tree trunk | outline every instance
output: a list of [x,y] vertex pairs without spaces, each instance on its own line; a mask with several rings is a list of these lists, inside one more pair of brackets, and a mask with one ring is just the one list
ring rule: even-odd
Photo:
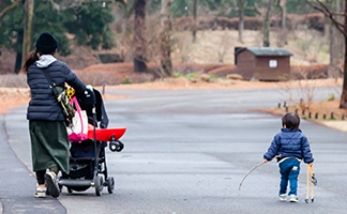
[[[22,57],[22,50],[18,48],[17,50],[16,48],[16,59],[14,69],[14,73],[17,74],[19,73],[21,69]],[[17,40],[16,45],[18,45],[18,46],[23,43],[23,36],[24,32],[23,34],[24,29],[22,29],[24,28],[20,29],[16,32],[17,34]]]
[[263,46],[265,47],[269,47],[270,45],[270,24],[271,12],[273,1],[274,0],[269,0],[269,1],[266,13],[264,20],[263,35]]
[[[123,44],[126,44],[127,42],[127,31],[128,25],[127,27],[127,22],[129,18],[134,11],[134,6],[135,2],[132,3],[129,9],[126,2],[122,2],[123,13],[122,18],[121,26],[122,32],[122,40]],[[121,1],[123,0],[119,0]]]
[[244,23],[244,0],[238,0],[238,14],[239,18],[238,33],[238,41],[241,43],[243,43],[243,39]]
[[[341,77],[342,69],[341,67],[343,63],[344,51],[344,43],[343,45],[344,38],[343,34],[340,32],[332,22],[330,22],[329,31],[330,29],[330,60],[328,70],[328,76],[331,78],[338,78],[340,75]],[[337,0],[336,0],[333,5],[334,9],[337,13],[343,13],[345,6],[345,1]],[[337,21],[341,23],[343,23],[343,17],[336,17]]]
[[[344,70],[343,81],[342,92],[340,100],[340,104],[339,108],[346,109],[347,109],[347,74],[346,76],[347,72],[347,51],[345,51],[344,60]],[[345,37],[345,48],[347,48],[347,37]],[[347,25],[346,26],[347,28]]]
[[34,8],[34,0],[26,0],[25,5],[25,12],[24,27],[24,31],[22,47],[22,58],[21,67],[23,67],[26,57],[30,51],[31,50],[32,42],[32,28],[33,24]]
[[196,20],[197,16],[197,0],[193,0],[193,30],[192,34],[193,38],[193,44],[196,40],[197,26]]
[[287,0],[280,0],[281,14],[281,33],[282,43],[281,41],[282,46],[286,45],[287,43],[287,25],[286,20],[287,12],[287,8],[286,6]]
[[[346,49],[344,56],[344,70],[343,81],[342,92],[340,100],[340,104],[339,108],[346,109],[347,109],[347,38],[346,36],[344,37],[345,43],[345,51]],[[344,26],[345,32],[347,28],[347,16],[345,16]],[[347,4],[344,5],[345,10],[345,14],[347,14]]]
[[135,14],[134,23],[134,38],[133,45],[134,51],[133,49],[134,57],[134,72],[146,72],[147,68],[146,61],[146,27],[145,18],[146,0],[135,0],[134,10]]
[[122,33],[121,36],[122,34],[122,40],[123,44],[125,44],[127,32],[126,33],[127,29],[127,8],[125,4],[123,7],[124,12],[123,10],[123,13],[121,25]]
[[161,22],[160,43],[160,65],[164,75],[167,76],[171,76],[172,74],[171,50],[171,40],[170,42],[171,29],[170,10],[171,0],[162,0],[161,15]]
[[14,68],[14,72],[15,74],[19,74],[22,68],[22,64],[21,66],[22,60],[22,53],[18,51],[16,53],[16,59]]

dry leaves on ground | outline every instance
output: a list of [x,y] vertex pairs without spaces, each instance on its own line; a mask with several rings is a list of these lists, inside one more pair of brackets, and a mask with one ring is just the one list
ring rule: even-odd
[[9,109],[12,108],[16,107],[20,105],[26,104],[29,102],[30,98],[30,94],[28,89],[14,88],[0,88],[0,100],[1,98],[0,107],[0,113],[4,114],[7,113],[8,113]]

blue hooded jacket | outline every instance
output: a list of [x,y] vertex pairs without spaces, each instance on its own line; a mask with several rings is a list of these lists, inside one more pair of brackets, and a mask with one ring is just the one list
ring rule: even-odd
[[286,128],[282,128],[280,133],[276,134],[268,150],[264,155],[264,159],[268,160],[268,161],[272,160],[275,156],[279,156],[282,158],[288,157],[292,157],[302,159],[306,163],[312,163],[314,160],[313,156],[311,152],[310,147],[308,140],[304,134],[299,130],[291,130]]
[[31,99],[28,106],[27,111],[27,120],[62,121],[66,119],[65,118],[60,105],[57,100],[53,92],[52,88],[49,87],[49,84],[43,73],[44,68],[51,79],[57,86],[64,87],[65,82],[67,83],[75,89],[76,93],[83,93],[86,89],[86,87],[70,69],[65,63],[57,60],[53,57],[49,55],[44,55],[40,59],[33,64],[28,67],[27,82],[30,88],[31,95]]

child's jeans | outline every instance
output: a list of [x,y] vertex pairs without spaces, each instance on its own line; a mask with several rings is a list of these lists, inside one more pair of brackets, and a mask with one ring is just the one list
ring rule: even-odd
[[286,194],[287,192],[288,181],[289,179],[290,186],[290,190],[288,194],[289,195],[293,195],[297,196],[297,188],[298,178],[300,171],[300,161],[295,158],[289,158],[280,163],[279,165],[281,177],[279,194]]

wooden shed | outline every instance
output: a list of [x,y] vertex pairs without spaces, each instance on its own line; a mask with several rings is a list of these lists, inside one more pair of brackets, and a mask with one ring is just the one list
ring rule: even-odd
[[235,65],[237,65],[237,69],[239,74],[243,76],[243,78],[247,80],[254,79],[266,81],[275,81],[288,80],[290,76],[290,58],[293,54],[282,48],[264,47],[236,47],[235,50]]

